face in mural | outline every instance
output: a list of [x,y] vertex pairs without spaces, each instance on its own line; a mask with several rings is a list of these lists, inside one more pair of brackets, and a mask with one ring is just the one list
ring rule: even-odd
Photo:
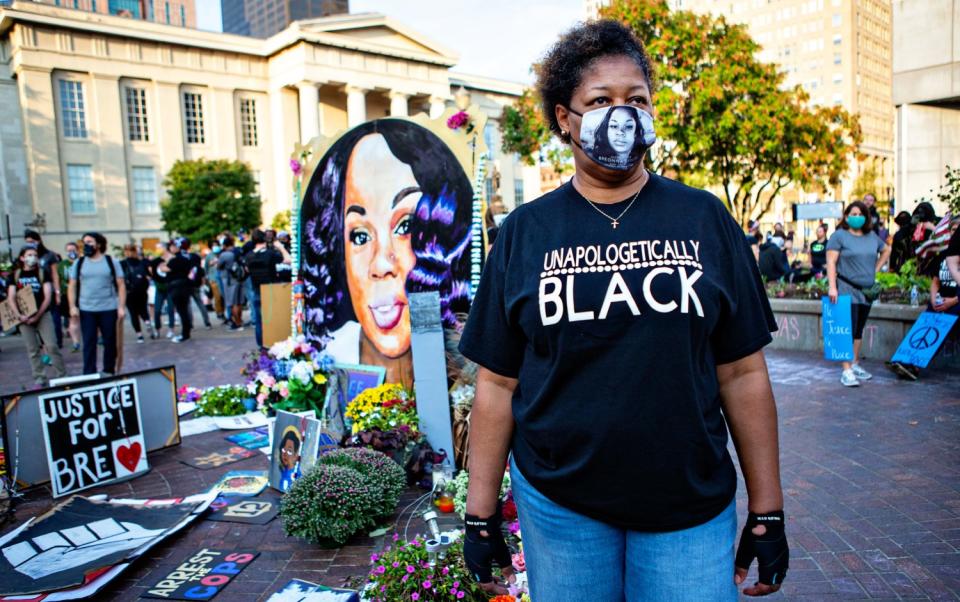
[[398,160],[380,134],[370,134],[361,139],[352,152],[347,169],[344,202],[344,233],[346,280],[354,312],[366,336],[383,356],[395,358],[409,350],[411,332],[405,283],[416,262],[411,243],[412,222],[421,191],[410,166]]

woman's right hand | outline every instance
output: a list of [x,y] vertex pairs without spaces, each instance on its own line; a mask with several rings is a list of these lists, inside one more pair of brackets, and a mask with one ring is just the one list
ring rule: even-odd
[[498,565],[504,578],[510,583],[516,582],[509,549],[505,542],[500,526],[502,519],[499,511],[492,516],[483,520],[467,513],[465,523],[464,558],[468,569],[477,580],[484,591],[491,594],[504,595],[510,593],[506,586],[494,580],[492,570],[494,564]]
[[70,308],[70,316],[79,318],[80,314],[79,309],[75,306]]
[[838,299],[838,288],[834,285],[829,287],[828,297],[829,297],[831,303],[836,304]]

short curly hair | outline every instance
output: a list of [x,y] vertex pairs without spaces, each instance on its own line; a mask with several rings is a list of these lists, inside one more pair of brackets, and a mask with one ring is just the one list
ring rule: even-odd
[[543,112],[553,133],[563,136],[555,114],[556,105],[569,106],[574,91],[581,83],[584,71],[600,58],[615,56],[626,56],[634,60],[643,72],[652,94],[655,86],[655,75],[643,44],[629,28],[616,20],[604,19],[579,25],[566,32],[545,55],[537,70],[537,89],[541,99]]

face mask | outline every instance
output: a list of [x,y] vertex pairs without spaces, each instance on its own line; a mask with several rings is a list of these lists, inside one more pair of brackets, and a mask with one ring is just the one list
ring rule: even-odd
[[31,268],[37,265],[39,259],[35,256],[28,256],[24,258],[24,263],[27,267]]
[[89,244],[83,244],[83,253],[85,257],[91,257],[95,254],[96,250],[94,246]]
[[641,108],[625,105],[616,105],[592,110],[582,114],[572,109],[567,109],[572,113],[581,117],[580,141],[573,140],[574,144],[581,148],[588,157],[598,164],[609,169],[620,171],[629,171],[641,160],[644,154],[656,140],[652,116]]
[[78,256],[77,252],[75,251],[71,251],[67,253],[68,258],[71,260],[76,260]]
[[865,216],[859,215],[854,216],[848,216],[846,219],[848,225],[853,229],[858,229],[862,228],[865,224],[866,220]]
[[211,250],[215,254],[219,254],[221,251],[222,250],[220,246],[218,245],[214,245]]

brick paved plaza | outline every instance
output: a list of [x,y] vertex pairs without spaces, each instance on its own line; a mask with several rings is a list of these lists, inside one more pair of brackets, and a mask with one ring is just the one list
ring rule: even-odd
[[[769,351],[768,361],[780,410],[783,481],[792,555],[790,573],[781,592],[770,599],[807,600],[958,600],[960,590],[960,374],[933,374],[916,384],[896,380],[874,361],[864,364],[876,377],[856,390],[839,386],[839,371],[814,355]],[[382,538],[356,539],[340,550],[323,549],[284,536],[279,518],[262,527],[201,520],[136,563],[99,600],[134,600],[193,550],[203,546],[235,546],[262,550],[261,556],[217,597],[229,601],[262,600],[293,577],[334,585],[365,573],[370,552],[382,544]],[[178,384],[205,386],[240,381],[241,354],[253,347],[253,331],[233,333],[200,329],[192,342],[177,346],[165,340],[136,345],[127,333],[126,369],[173,363],[177,366]],[[179,462],[227,446],[220,431],[186,438],[180,446],[150,455],[151,473],[129,482],[89,492],[116,496],[163,497],[201,492],[227,470],[266,469],[265,455],[207,471],[195,470]],[[30,385],[28,361],[17,337],[0,339],[0,370],[3,391]],[[49,491],[31,491],[16,509],[17,524],[50,506]],[[79,372],[79,355],[66,353],[69,372]],[[744,489],[741,483],[739,513],[745,515]]]

